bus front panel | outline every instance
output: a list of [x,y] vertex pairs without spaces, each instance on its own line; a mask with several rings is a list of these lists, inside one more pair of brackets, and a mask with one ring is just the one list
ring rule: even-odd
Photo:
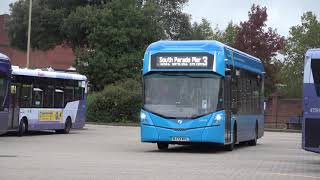
[[201,117],[194,119],[169,119],[155,115],[146,111],[142,110],[141,113],[141,138],[142,142],[167,142],[171,144],[179,144],[201,142],[215,143],[224,144],[225,136],[224,117],[225,113],[222,111],[217,112]]
[[9,126],[9,99],[10,89],[9,87],[10,83],[11,69],[11,65],[9,61],[4,59],[0,59],[0,134],[2,134],[6,132],[8,130]]

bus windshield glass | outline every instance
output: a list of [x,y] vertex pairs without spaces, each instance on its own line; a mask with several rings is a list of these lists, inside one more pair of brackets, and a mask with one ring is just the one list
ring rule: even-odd
[[312,59],[311,62],[311,66],[314,82],[314,84],[317,96],[320,96],[320,72],[319,74],[320,70],[320,59]]
[[222,108],[223,101],[222,96],[222,77],[218,75],[211,73],[154,73],[145,77],[144,94],[144,108],[153,113],[168,118],[185,118],[192,119],[214,112]]

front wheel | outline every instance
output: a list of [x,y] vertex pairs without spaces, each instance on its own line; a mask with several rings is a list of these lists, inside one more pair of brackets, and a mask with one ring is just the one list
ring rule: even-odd
[[230,144],[225,146],[225,149],[228,151],[233,151],[234,147],[234,142],[233,142]]
[[68,118],[65,123],[65,125],[64,129],[60,130],[56,130],[56,133],[63,134],[69,134],[72,126],[72,122],[70,118]]
[[169,144],[168,143],[158,142],[157,144],[158,150],[163,151],[168,150]]
[[28,124],[27,126],[27,121],[23,119],[23,120],[20,121],[18,135],[20,137],[24,135],[25,134],[26,134],[28,127],[27,128]]

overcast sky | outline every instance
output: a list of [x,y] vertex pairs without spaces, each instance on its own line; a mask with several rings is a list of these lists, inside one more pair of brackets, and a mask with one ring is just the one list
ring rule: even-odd
[[16,1],[17,0],[0,0],[0,14],[5,14],[3,13],[9,14],[9,4]]
[[[296,25],[300,23],[300,18],[304,12],[309,11],[314,12],[320,19],[320,0],[189,0],[189,4],[184,8],[184,11],[192,15],[192,21],[201,21],[202,18],[205,18],[210,21],[214,27],[216,24],[223,30],[231,19],[233,22],[238,24],[241,21],[247,20],[248,16],[248,12],[250,8],[253,3],[259,4],[267,7],[269,15],[267,25],[277,29],[280,34],[287,36],[291,26]],[[9,4],[17,0],[0,0],[0,14],[9,13]]]
[[214,25],[218,25],[220,29],[224,29],[231,20],[237,24],[241,21],[244,21],[248,19],[248,12],[253,3],[268,7],[267,8],[268,18],[267,25],[277,29],[280,34],[287,36],[289,32],[290,27],[296,25],[300,23],[300,18],[304,12],[309,11],[314,12],[320,19],[320,0],[189,0],[189,5],[185,7],[184,11],[192,15],[192,20],[199,22],[203,18],[205,18]]

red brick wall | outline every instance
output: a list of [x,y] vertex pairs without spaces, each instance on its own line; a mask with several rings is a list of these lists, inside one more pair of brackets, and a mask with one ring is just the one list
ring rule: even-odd
[[290,126],[290,127],[287,126],[288,120],[289,118],[294,116],[296,117],[301,115],[302,113],[302,103],[301,99],[282,99],[276,96],[275,96],[268,101],[267,100],[267,105],[265,113],[265,127],[269,128],[299,128],[299,126],[291,125]]
[[[66,69],[73,65],[74,63],[75,57],[73,53],[72,49],[60,46],[56,46],[53,50],[45,51],[32,51],[30,55],[30,67],[35,68],[42,68],[51,67],[59,69]],[[26,56],[27,58],[26,52],[19,50],[10,47],[10,44],[7,33],[5,31],[5,20],[7,16],[8,15],[0,15],[0,53],[6,54],[6,55],[10,57],[11,60],[13,65],[16,65],[21,67],[25,67],[26,65]]]
[[0,45],[9,45],[9,40],[6,32],[5,31],[5,18],[9,15],[0,15]]

